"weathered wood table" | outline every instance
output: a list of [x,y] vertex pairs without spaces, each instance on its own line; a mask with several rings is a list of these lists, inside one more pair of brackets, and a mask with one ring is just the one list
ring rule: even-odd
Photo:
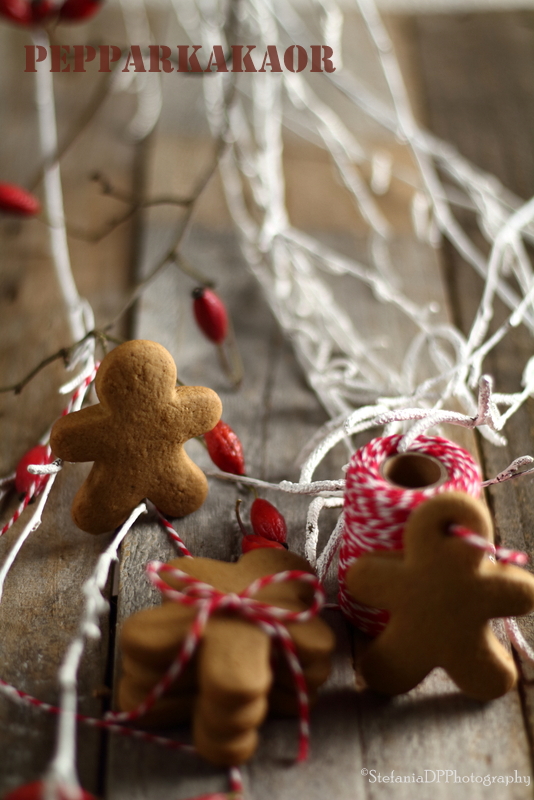
[[[355,688],[351,654],[360,641],[334,609],[325,614],[338,636],[335,669],[312,715],[312,754],[308,763],[295,767],[296,725],[293,720],[269,720],[263,728],[260,751],[244,769],[247,795],[255,800],[352,800],[356,798],[528,798],[533,755],[532,668],[522,662],[520,687],[494,703],[482,704],[463,698],[439,671],[408,695],[389,701]],[[189,262],[214,280],[231,310],[246,375],[239,393],[229,389],[213,348],[195,331],[188,294],[195,283],[173,266],[162,272],[115,328],[114,336],[155,339],[171,350],[184,383],[211,385],[223,398],[225,420],[241,435],[249,475],[275,482],[298,477],[295,456],[327,416],[309,388],[256,283],[244,266],[217,176],[212,178],[197,205],[183,251]],[[80,230],[97,231],[125,211],[125,203],[103,194],[90,175],[98,170],[120,191],[135,198],[170,194],[188,196],[211,161],[212,149],[208,133],[189,124],[190,111],[199,96],[193,77],[166,84],[165,112],[156,134],[139,144],[124,134],[135,107],[134,94],[112,93],[63,157],[62,168],[73,266],[80,293],[92,303],[101,327],[121,309],[128,291],[168,247],[183,210],[167,206],[137,213],[98,242],[80,240]],[[534,194],[534,13],[508,13],[398,17],[389,19],[420,120],[524,199]],[[8,577],[0,606],[0,677],[44,701],[57,703],[57,668],[78,624],[82,599],[80,589],[110,537],[93,537],[77,530],[69,516],[70,502],[86,471],[86,465],[67,465],[58,479],[40,529],[29,538]],[[5,218],[0,221],[0,384],[15,384],[44,358],[69,343],[65,313],[50,262],[47,227],[40,221],[22,223]],[[84,788],[110,800],[176,800],[226,788],[225,774],[189,756],[79,727],[79,771]],[[80,676],[80,711],[98,716],[108,707],[119,667],[115,644],[117,626],[131,613],[158,601],[143,576],[147,560],[175,558],[174,548],[155,521],[143,520],[130,532],[124,544],[101,640],[88,644]],[[23,73],[26,32],[0,25],[2,137],[0,148],[0,179],[31,186],[38,165],[32,75]],[[287,139],[288,201],[295,224],[348,246],[357,235],[346,200],[334,191],[328,161],[322,150]],[[20,394],[3,394],[0,400],[1,474],[10,474],[23,454],[40,439],[64,405],[56,392],[66,375],[57,361],[41,372]],[[55,719],[38,710],[20,706],[0,694],[0,792],[40,777],[50,760],[55,738]],[[424,264],[407,224],[398,267],[421,300],[436,299],[459,327],[469,328],[480,283],[448,247]],[[240,491],[231,485],[211,480],[210,497],[202,509],[176,526],[192,553],[230,561],[241,551],[233,504]],[[532,477],[497,488],[488,498],[500,537],[511,546],[533,552],[534,506],[530,500]],[[530,400],[508,425],[509,447],[498,450],[483,443],[479,452],[486,472],[492,475],[522,453],[534,453],[533,405]],[[97,97],[102,75],[57,75],[60,138],[68,136],[91,96]],[[490,366],[502,390],[515,390],[532,341],[518,329]],[[89,28],[69,30],[69,41],[125,41],[118,10],[111,8]],[[306,500],[276,495],[276,502],[287,517],[290,548],[302,553]],[[324,477],[338,477],[347,455],[340,449],[324,467]],[[0,563],[18,537],[25,517],[0,540]],[[355,308],[379,330],[387,321],[354,300]],[[193,441],[190,452],[202,467],[210,467],[205,451]],[[8,495],[1,510],[6,521],[18,502]],[[383,781],[392,774],[407,777],[402,784]],[[490,786],[466,778],[489,775]],[[305,192],[294,189],[305,175]],[[531,623],[523,622],[523,630],[532,637]],[[163,21],[154,19],[155,31],[161,32]],[[427,783],[408,782],[420,775]]]

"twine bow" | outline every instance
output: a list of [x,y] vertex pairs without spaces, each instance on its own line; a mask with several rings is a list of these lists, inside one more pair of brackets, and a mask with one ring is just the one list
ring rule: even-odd
[[[325,601],[324,590],[316,577],[309,573],[295,570],[283,572],[257,579],[242,592],[226,594],[180,570],[158,561],[151,561],[147,566],[147,574],[150,581],[168,600],[197,608],[197,613],[179,652],[165,674],[139,706],[131,711],[106,715],[107,719],[116,722],[132,721],[147,713],[180,675],[190,660],[200,642],[210,617],[216,612],[234,613],[259,626],[272,640],[280,643],[288,663],[295,684],[299,710],[299,744],[297,760],[302,761],[307,758],[309,747],[309,703],[306,683],[302,668],[299,662],[295,645],[286,627],[288,622],[306,622],[315,617],[323,606]],[[295,612],[273,606],[255,599],[254,595],[267,586],[297,580],[310,584],[314,590],[312,605],[306,611]],[[173,589],[159,577],[163,572],[185,584],[181,590]]]

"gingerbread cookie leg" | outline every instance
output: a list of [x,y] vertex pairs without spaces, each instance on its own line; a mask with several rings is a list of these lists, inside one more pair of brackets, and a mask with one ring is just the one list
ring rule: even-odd
[[[199,654],[199,699],[195,708],[193,730],[194,742],[198,752],[213,763],[230,766],[242,763],[248,759],[256,749],[258,740],[257,728],[262,722],[267,710],[266,700],[272,681],[272,673],[269,665],[270,641],[267,635],[259,628],[247,622],[230,618],[212,618],[206,630]],[[240,718],[245,724],[235,726],[235,718]],[[228,718],[228,725],[221,725],[221,719]]]
[[372,643],[362,657],[361,666],[362,673],[368,686],[374,690],[385,694],[394,695],[409,691],[424,679],[436,664],[432,660],[430,656],[426,657],[421,646],[417,647],[419,651],[418,659],[414,658],[413,649],[408,641],[404,640],[404,646],[398,642],[404,638],[397,635],[388,635],[387,627],[380,637]]
[[153,502],[161,512],[171,517],[181,517],[194,512],[203,504],[208,493],[208,482],[203,472],[183,451],[176,459],[170,460],[161,468],[156,481],[152,482],[148,494]]
[[84,531],[94,534],[100,534],[110,531],[125,522],[132,510],[144,499],[134,487],[133,491],[126,490],[123,482],[119,488],[111,470],[104,472],[98,471],[93,467],[88,477],[74,498],[72,509],[72,517],[76,525]]
[[479,642],[475,645],[471,645],[471,649],[462,662],[456,662],[443,665],[451,678],[463,692],[473,699],[484,701],[495,699],[503,695],[515,686],[517,681],[517,669],[512,657],[490,632],[491,639]]

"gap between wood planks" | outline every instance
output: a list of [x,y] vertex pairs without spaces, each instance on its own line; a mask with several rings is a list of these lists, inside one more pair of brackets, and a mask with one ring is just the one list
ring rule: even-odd
[[[390,18],[413,102],[420,122],[440,137],[449,141],[476,165],[496,175],[506,187],[525,200],[534,195],[534,161],[532,147],[534,120],[534,13],[525,11],[452,15],[427,15],[411,18]],[[532,479],[528,478],[490,489],[488,494],[496,525],[497,542],[534,554]],[[465,332],[469,330],[481,292],[482,281],[445,242],[443,265],[454,323]],[[533,402],[529,400],[507,425],[508,446],[498,449],[480,437],[478,445],[486,475],[494,475],[518,455],[534,452]],[[486,367],[501,391],[518,391],[521,379],[521,367],[532,352],[532,339],[524,328],[516,328],[488,358]],[[532,765],[534,758],[532,667],[515,654],[523,675],[519,692]],[[460,210],[457,215],[484,252],[489,251],[472,214]],[[532,618],[520,620],[520,626],[529,641],[533,641],[534,625]],[[506,313],[502,305],[498,304],[493,324],[496,328]]]

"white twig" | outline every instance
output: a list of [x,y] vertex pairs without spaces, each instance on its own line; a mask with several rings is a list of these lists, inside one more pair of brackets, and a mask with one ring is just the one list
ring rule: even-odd
[[[45,60],[37,65],[36,80],[36,103],[38,115],[38,125],[43,159],[47,164],[44,176],[44,187],[46,211],[49,224],[51,249],[54,266],[67,311],[71,335],[74,342],[82,339],[87,331],[85,326],[84,305],[78,293],[72,273],[67,239],[59,162],[48,163],[58,150],[58,143],[54,99],[53,76],[50,70],[49,55]],[[37,30],[32,33],[34,44],[45,48],[49,52],[49,36],[42,30]]]
[[55,480],[58,474],[52,474],[48,480],[38,501],[31,517],[19,536],[15,544],[8,554],[0,571],[0,601],[3,593],[4,583],[8,573],[24,543],[32,532],[38,529],[42,520],[42,513]]
[[205,470],[205,474],[210,477],[265,489],[272,489],[292,494],[315,495],[328,497],[333,496],[342,496],[345,484],[345,480],[323,481],[319,481],[308,483],[296,483],[285,480],[278,483],[271,483],[246,476],[235,475],[235,474],[218,471]]
[[59,673],[60,691],[60,710],[55,755],[46,774],[44,800],[58,800],[60,788],[62,794],[68,791],[74,800],[79,796],[79,784],[76,767],[76,743],[77,675],[86,640],[100,638],[99,618],[109,607],[102,593],[107,582],[112,563],[118,559],[118,548],[139,516],[146,512],[146,505],[142,503],[134,509],[126,522],[122,525],[109,546],[99,558],[93,573],[83,586],[85,604],[79,626],[77,635],[68,648]]

